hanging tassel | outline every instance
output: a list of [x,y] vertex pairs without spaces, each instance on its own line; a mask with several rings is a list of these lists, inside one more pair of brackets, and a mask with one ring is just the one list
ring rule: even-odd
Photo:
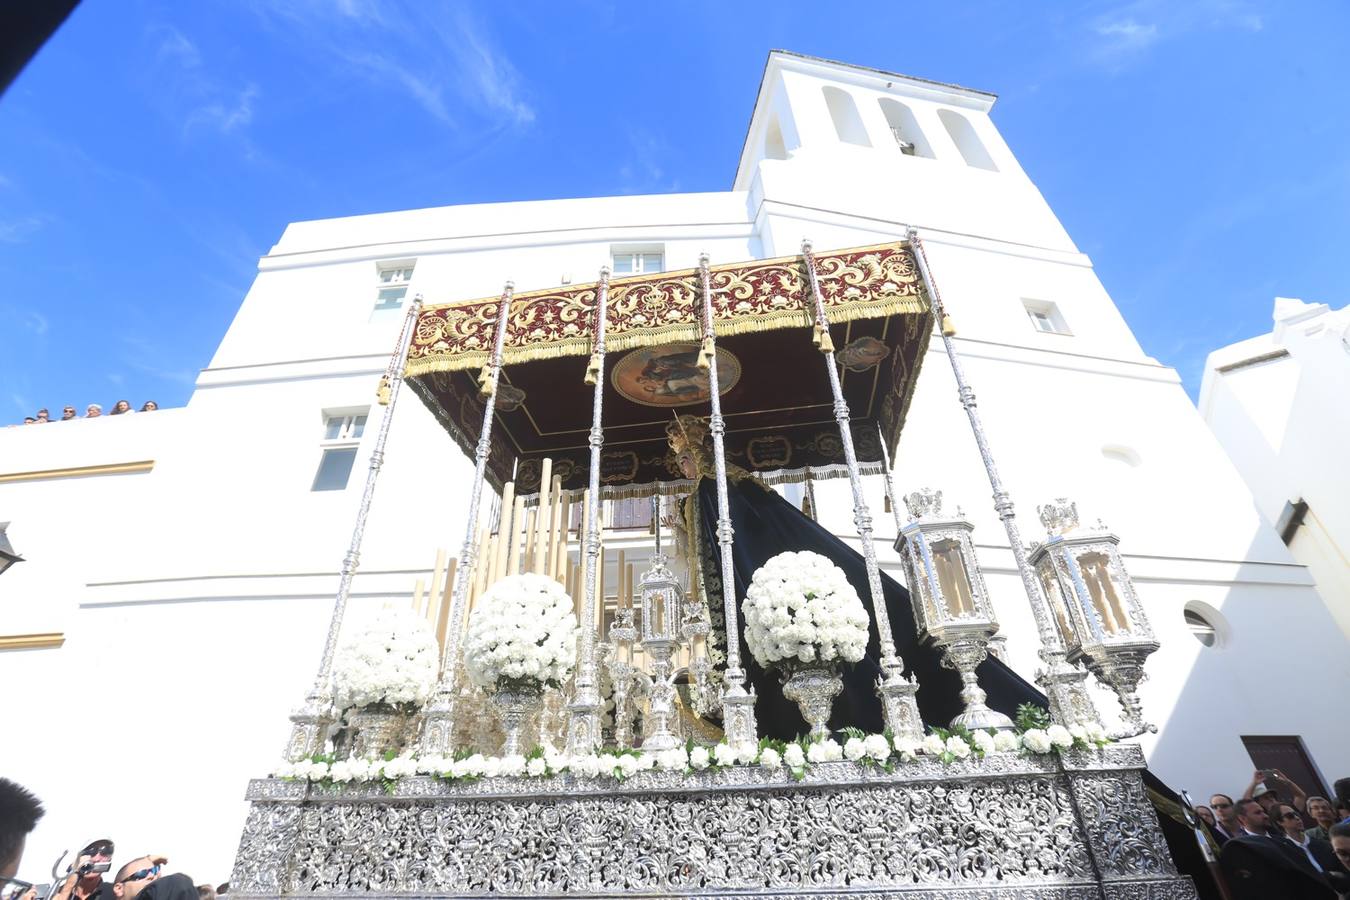
[[884,498],[884,513],[892,513],[892,504],[891,497],[888,492]]
[[495,384],[493,383],[491,363],[485,363],[482,368],[477,378],[479,390],[479,395],[482,399],[488,397],[495,393]]
[[712,336],[705,336],[702,341],[697,360],[697,368],[702,371],[706,371],[710,369],[715,354],[715,350]]
[[951,317],[944,312],[941,321],[941,332],[944,337],[951,337],[956,335],[956,330]]
[[600,361],[598,353],[593,353],[589,360],[584,379],[584,383],[588,386],[594,386],[599,382],[601,374],[600,367]]
[[824,354],[833,354],[835,350],[829,330],[827,326],[818,326],[818,332],[816,342],[819,350]]
[[391,400],[391,383],[388,375],[382,375],[377,390],[377,400],[379,405],[384,406],[388,406]]

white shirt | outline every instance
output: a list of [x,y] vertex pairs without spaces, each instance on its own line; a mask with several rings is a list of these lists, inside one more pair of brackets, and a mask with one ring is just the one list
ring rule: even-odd
[[1302,842],[1296,841],[1287,834],[1285,835],[1285,839],[1289,841],[1303,850],[1309,861],[1319,873],[1325,872],[1323,868],[1311,853],[1310,846],[1311,839],[1305,834]]

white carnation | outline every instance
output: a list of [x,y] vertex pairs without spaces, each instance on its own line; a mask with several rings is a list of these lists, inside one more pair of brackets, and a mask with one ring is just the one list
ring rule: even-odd
[[713,756],[718,766],[728,766],[733,765],[736,761],[736,750],[731,746],[724,743],[718,743],[713,750]]
[[1045,730],[1032,728],[1022,734],[1022,742],[1026,749],[1033,753],[1043,754],[1049,752],[1052,746],[1051,740]]
[[827,739],[818,742],[812,743],[807,750],[807,757],[812,763],[837,761],[843,758],[843,747],[832,739]]
[[657,767],[664,771],[682,771],[689,766],[689,756],[685,748],[680,747],[659,752],[656,756]]
[[895,737],[893,742],[895,750],[903,761],[913,761],[922,748],[922,746],[920,742],[911,737],[901,735]]
[[866,744],[862,738],[854,737],[849,737],[846,741],[843,748],[843,753],[844,757],[852,761],[856,761],[862,759],[867,753]]
[[1020,746],[1020,742],[1017,735],[1013,731],[1001,730],[994,735],[994,747],[997,752],[1012,752],[1018,750]]
[[1079,724],[1070,725],[1068,730],[1075,742],[1087,742],[1088,738],[1088,733],[1086,728]]
[[1058,724],[1052,724],[1046,731],[1048,738],[1053,746],[1060,749],[1066,749],[1072,746],[1074,738],[1067,728]]
[[704,747],[695,747],[690,751],[689,758],[689,763],[692,768],[696,770],[703,770],[709,767],[710,761],[710,756],[708,750]]
[[784,762],[792,769],[800,769],[804,767],[807,760],[804,752],[801,746],[796,743],[791,743],[786,746],[782,757]]
[[866,755],[871,759],[878,762],[884,762],[889,758],[891,751],[891,745],[884,735],[874,734],[869,736],[864,740]]
[[780,767],[783,763],[783,757],[777,750],[772,747],[767,747],[759,753],[759,765],[765,768],[772,769]]
[[929,734],[923,740],[921,744],[921,748],[924,753],[931,755],[940,755],[944,752],[945,746],[943,738],[936,734]]
[[524,755],[513,755],[501,758],[500,774],[504,776],[511,776],[518,777],[525,774],[527,765]]
[[822,555],[809,551],[779,553],[755,572],[743,603],[746,640],[752,654],[764,668],[774,669],[785,663],[820,663],[857,662],[863,657],[867,643],[869,623],[867,611],[843,571]]
[[547,774],[548,769],[548,765],[545,759],[541,757],[536,757],[528,761],[526,765],[526,774],[531,777],[541,777]]
[[578,629],[571,598],[556,580],[537,574],[510,575],[494,583],[474,607],[464,639],[465,667],[471,681],[480,687],[493,688],[500,679],[556,686],[570,677],[575,658]]
[[986,731],[977,731],[972,734],[972,739],[975,746],[982,754],[992,753],[996,750],[995,737]]
[[945,740],[945,750],[957,759],[966,759],[972,752],[970,744],[963,738],[957,735],[953,735]]
[[626,778],[631,776],[639,770],[640,763],[637,757],[627,754],[618,756],[615,766],[620,777]]
[[406,609],[385,609],[357,631],[340,649],[333,666],[332,683],[335,705],[341,710],[381,705],[422,704],[428,699],[438,677],[440,660],[439,648],[428,621]]
[[1087,738],[1089,742],[1096,744],[1101,744],[1107,742],[1108,736],[1102,724],[1093,722],[1086,727]]

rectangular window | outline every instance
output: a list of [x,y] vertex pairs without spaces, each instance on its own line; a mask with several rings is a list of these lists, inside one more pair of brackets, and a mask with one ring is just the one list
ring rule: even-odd
[[325,414],[323,438],[321,442],[321,458],[312,486],[311,491],[344,490],[347,486],[368,417],[368,409],[330,413]]
[[612,272],[617,275],[646,274],[664,272],[663,253],[659,251],[633,251],[631,252],[613,252],[612,257]]
[[1070,335],[1071,333],[1056,305],[1050,302],[1024,299],[1023,304],[1029,318],[1034,328],[1040,333]]
[[415,259],[377,262],[377,301],[374,307],[375,311],[402,309],[408,290],[407,284],[411,281],[415,265]]

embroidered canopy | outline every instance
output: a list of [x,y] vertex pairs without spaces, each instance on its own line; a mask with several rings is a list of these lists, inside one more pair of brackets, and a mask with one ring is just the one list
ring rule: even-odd
[[[843,474],[844,463],[827,375],[813,340],[810,283],[801,256],[712,267],[711,282],[726,447],[730,461],[771,481]],[[602,482],[609,497],[675,487],[683,478],[667,459],[666,427],[675,414],[707,414],[708,378],[697,366],[701,300],[698,269],[611,279],[607,303]],[[583,380],[594,338],[597,283],[516,294],[510,307],[487,477],[497,489],[514,474],[518,493],[537,491],[542,459],[549,457],[566,490],[584,488],[587,479],[593,390]],[[882,460],[881,434],[894,451],[932,328],[932,312],[907,242],[815,254],[817,272],[860,462],[873,471]],[[424,307],[417,321],[405,373],[412,388],[470,457],[484,417],[477,379],[491,349],[500,297]]]

